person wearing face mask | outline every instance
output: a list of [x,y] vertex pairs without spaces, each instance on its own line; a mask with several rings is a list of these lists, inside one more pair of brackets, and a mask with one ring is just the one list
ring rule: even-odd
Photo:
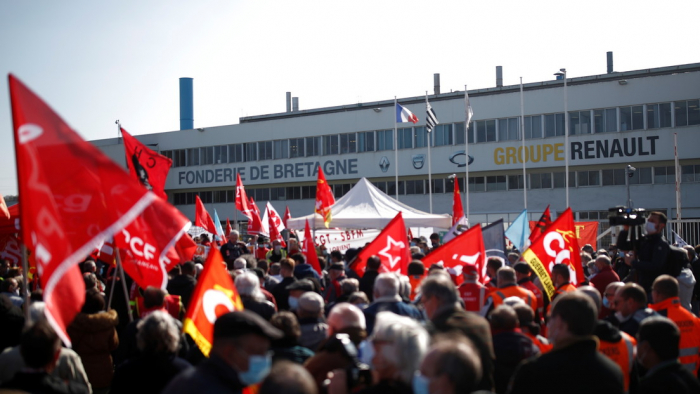
[[598,272],[595,276],[590,279],[591,285],[595,287],[603,295],[606,287],[611,283],[620,281],[619,276],[613,271],[611,259],[605,255],[599,255],[595,260],[595,265]]
[[658,315],[655,311],[647,307],[647,298],[645,293],[641,287],[634,283],[628,283],[617,290],[614,301],[616,310],[615,317],[620,324],[617,324],[621,331],[625,332],[632,336],[635,336],[642,321],[647,318]]
[[279,262],[282,260],[287,258],[287,251],[283,249],[280,241],[275,239],[272,243],[273,247],[270,251],[266,253],[266,259],[272,263]]
[[467,339],[461,336],[457,337],[438,337],[436,342],[429,350],[413,380],[413,394],[452,394],[469,393],[475,390],[481,378],[481,362],[477,353]]
[[632,268],[637,272],[639,284],[643,287],[647,294],[651,294],[651,287],[656,277],[665,273],[665,267],[669,250],[669,244],[663,237],[663,232],[667,223],[667,219],[666,215],[660,212],[652,212],[648,218],[645,225],[646,235],[638,239],[634,242],[628,240],[628,225],[619,233],[617,245],[620,249],[627,252],[624,259],[626,264]]
[[637,361],[647,370],[646,374],[641,378],[638,393],[642,394],[653,393],[672,393],[676,394],[695,393],[700,393],[700,383],[694,375],[678,361],[679,356],[680,330],[671,320],[661,316],[650,318],[644,321],[640,327],[638,335]]
[[217,319],[214,325],[214,338],[211,350],[210,357],[194,368],[188,369],[177,377],[164,389],[164,393],[172,394],[197,392],[216,393],[242,393],[244,388],[261,382],[269,374],[272,364],[272,356],[269,351],[272,340],[283,338],[283,333],[256,314],[248,311],[235,311],[224,314]]

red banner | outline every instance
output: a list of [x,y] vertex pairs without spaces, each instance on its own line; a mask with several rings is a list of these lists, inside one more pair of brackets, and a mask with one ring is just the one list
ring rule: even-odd
[[324,224],[327,229],[332,218],[331,211],[331,206],[336,203],[332,191],[327,182],[325,176],[320,166],[318,168],[318,174],[316,194],[315,212],[321,215],[324,219]]
[[411,257],[406,237],[406,228],[400,211],[396,216],[369,245],[362,249],[353,263],[352,268],[361,278],[364,275],[367,259],[373,255],[376,255],[381,259],[382,265],[379,272],[399,272],[404,275],[408,275],[407,270]]
[[477,224],[430,253],[422,260],[426,267],[436,264],[442,265],[451,275],[456,284],[461,284],[463,280],[462,272],[465,265],[471,265],[476,267],[479,274],[479,281],[485,284],[488,280],[486,273],[486,254],[481,226]]
[[150,149],[128,133],[128,132],[121,127],[125,150],[127,167],[131,176],[142,184],[146,189],[151,190],[157,195],[163,199],[167,200],[167,196],[164,189],[168,173],[172,165],[172,160]]
[[196,208],[195,215],[195,226],[203,228],[207,231],[213,234],[217,234],[216,227],[213,220],[210,215],[207,211],[198,195],[197,195],[195,199]]
[[454,226],[465,216],[463,208],[461,195],[459,189],[458,179],[456,176],[454,179],[453,206],[452,226]]
[[307,219],[305,226],[304,238],[301,244],[301,249],[302,253],[306,258],[307,263],[313,267],[317,271],[319,275],[323,275],[322,272],[316,251],[308,221]]

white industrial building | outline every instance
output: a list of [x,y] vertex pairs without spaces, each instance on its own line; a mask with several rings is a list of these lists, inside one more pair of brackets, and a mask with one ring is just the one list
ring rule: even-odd
[[[394,100],[303,110],[291,107],[288,93],[287,112],[240,118],[239,124],[140,135],[135,137],[174,160],[165,188],[171,202],[187,216],[194,218],[194,197],[197,193],[211,212],[215,207],[221,219],[236,217],[234,204],[236,173],[240,173],[249,196],[253,196],[261,209],[268,200],[281,214],[288,205],[294,217],[313,212],[317,164],[321,166],[338,199],[363,176],[393,197],[396,191],[395,168],[399,173],[398,200],[426,212],[430,211],[428,191],[428,153],[425,120],[425,96],[398,98],[398,102],[412,111],[420,120],[418,124],[402,123],[394,136]],[[608,207],[627,204],[625,169],[629,164],[636,168],[629,185],[634,207],[666,211],[670,219],[676,217],[676,183],[674,157],[674,133],[677,137],[681,173],[680,196],[682,218],[700,218],[700,63],[567,79],[569,130],[569,182],[570,204],[578,220],[606,220]],[[473,90],[468,92],[474,114],[468,133],[470,223],[491,222],[502,217],[511,222],[524,208],[520,130],[521,100],[519,85]],[[554,213],[566,209],[564,83],[562,79],[524,84],[523,97],[528,209],[534,221],[549,203]],[[440,122],[432,134],[431,163],[433,186],[432,213],[451,213],[453,184],[448,177],[456,173],[463,189],[465,173],[465,108],[464,91],[442,93],[427,96]],[[123,144],[117,139],[92,141],[119,163],[124,163]],[[394,146],[398,145],[398,158],[396,162]]]

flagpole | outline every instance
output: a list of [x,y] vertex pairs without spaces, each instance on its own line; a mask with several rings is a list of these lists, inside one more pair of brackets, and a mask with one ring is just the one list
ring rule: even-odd
[[125,297],[125,301],[126,303],[130,322],[133,322],[133,317],[131,307],[130,300],[126,284],[126,279],[123,268],[120,255],[118,250],[116,254],[117,260],[117,270],[118,270],[117,274],[120,274],[121,278],[122,285]]
[[[429,211],[432,215],[433,212],[432,193],[432,180],[431,173],[432,175],[431,166],[431,149],[432,133],[428,131],[428,142],[427,140],[428,148],[428,172],[429,182],[428,186],[429,192]],[[426,92],[426,109],[428,105],[428,100],[427,91]],[[427,130],[427,125],[428,119],[426,115],[426,132]]]
[[521,140],[522,152],[520,158],[522,162],[523,170],[523,187],[524,207],[527,211],[527,186],[526,163],[525,136],[524,109],[524,97],[523,88],[522,77],[520,77],[520,99],[521,121]]
[[394,138],[395,144],[394,148],[395,154],[395,161],[394,165],[395,169],[395,192],[396,200],[399,201],[399,193],[398,170],[398,155],[397,122],[397,117],[396,113],[397,109],[397,99],[395,95],[394,119]]
[[467,85],[465,83],[465,183],[464,181],[465,189],[465,215],[468,220],[469,218],[470,209],[469,202],[469,192],[468,188],[469,182],[468,183],[469,175],[469,164],[468,145],[469,127],[470,117],[468,106],[470,106],[468,99]]
[[681,196],[680,192],[681,178],[681,169],[679,163],[679,159],[677,149],[677,133],[674,133],[674,142],[675,176],[675,181],[676,185],[675,189],[676,205],[676,220],[681,220]]
[[[115,270],[112,276],[112,283],[110,289],[110,293],[108,298],[108,302],[105,310],[108,311],[111,307],[112,299],[113,301],[114,288],[116,285],[116,280],[118,272],[118,271],[115,267]],[[119,253],[118,248],[117,250],[115,245],[115,250],[117,254]]]

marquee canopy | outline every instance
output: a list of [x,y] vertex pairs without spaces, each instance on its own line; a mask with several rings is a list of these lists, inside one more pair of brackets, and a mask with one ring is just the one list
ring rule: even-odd
[[[381,191],[365,178],[361,178],[354,187],[331,207],[332,217],[329,227],[345,229],[383,229],[401,210],[406,227],[433,227],[445,229],[451,228],[451,215],[430,214],[413,208],[390,197]],[[321,215],[315,213],[302,217],[289,219],[286,226],[291,229],[303,229],[307,219],[311,227],[322,228],[324,222]]]

